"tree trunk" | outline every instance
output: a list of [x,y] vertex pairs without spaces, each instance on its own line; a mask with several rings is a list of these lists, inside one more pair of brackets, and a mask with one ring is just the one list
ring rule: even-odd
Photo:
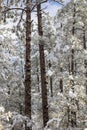
[[[85,30],[85,26],[83,26],[83,47],[86,51],[86,37]],[[86,68],[87,68],[87,60],[84,60],[84,64],[85,68]],[[85,83],[86,85],[85,84],[86,89],[86,95],[87,93],[87,79]],[[86,78],[87,76],[87,69],[86,69],[85,76]]]
[[[31,119],[31,62],[30,57],[31,43],[31,9],[30,11],[31,0],[27,0],[26,3],[27,7],[26,8],[26,56],[25,71],[25,115]],[[28,127],[26,123],[26,130],[30,130],[32,129]]]
[[75,59],[74,66],[74,72],[76,76],[77,70],[77,64]]
[[50,85],[51,97],[53,97],[53,80],[51,75],[50,80]]
[[37,71],[36,69],[37,73],[37,84],[38,92],[40,92],[39,81],[40,83],[39,76],[39,72],[38,61],[38,57],[36,60]]
[[70,64],[70,60],[68,56],[68,71],[70,75],[71,71],[71,69],[70,66],[71,68]]
[[0,20],[0,22],[2,18],[1,17],[2,17],[1,13],[2,7],[1,5],[2,1],[0,0]]
[[[51,97],[53,97],[53,79],[51,75],[50,77],[50,87]],[[52,66],[50,60],[49,62],[49,70]]]
[[86,42],[85,31],[85,27],[83,25],[83,48],[86,49]]
[[86,81],[86,96],[87,94],[87,79]]
[[[74,37],[75,31],[75,26],[76,20],[75,22],[76,10],[76,4],[74,2],[74,7],[73,12],[74,10],[73,15],[73,23],[72,34]],[[72,49],[71,52],[72,53],[71,56],[71,70],[73,76],[74,74],[74,49]]]
[[74,74],[74,49],[72,49],[71,54],[72,52],[71,57],[71,70],[73,76]]
[[72,127],[76,127],[77,126],[76,123],[76,112],[71,111],[71,125]]
[[[42,102],[43,116],[43,124],[45,127],[49,119],[48,114],[48,107],[47,94],[47,90],[46,79],[45,64],[44,48],[44,42],[45,41],[41,40],[39,42],[39,47],[40,59],[40,63],[41,77],[41,81],[42,95]],[[42,23],[42,19],[41,8],[41,4],[38,4],[37,6],[37,10],[38,24],[38,32],[41,37],[43,36]]]
[[69,127],[70,123],[70,112],[69,105],[67,109],[68,118],[68,122],[67,127]]
[[76,4],[74,2],[74,7],[73,12],[74,10],[73,17],[73,22],[72,35],[76,34],[75,33],[75,26],[76,20],[75,22],[76,10]]
[[64,80],[60,79],[60,92],[63,93],[63,81]]

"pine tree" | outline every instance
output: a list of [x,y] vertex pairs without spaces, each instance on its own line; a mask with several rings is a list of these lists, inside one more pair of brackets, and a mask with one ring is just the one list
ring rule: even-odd
[[[31,119],[31,63],[30,58],[31,44],[31,6],[30,8],[31,4],[31,0],[27,0],[26,3],[27,7],[26,5],[26,56],[25,71],[25,115]],[[26,130],[30,130],[32,129],[27,126],[26,127]]]
[[[43,117],[43,125],[46,126],[49,119],[48,112],[48,107],[47,94],[47,90],[46,79],[45,64],[44,48],[44,41],[42,39],[40,40],[39,41],[39,48],[40,58],[40,62],[41,76],[41,81],[42,95],[42,103]],[[38,24],[38,32],[41,38],[42,38],[43,37],[42,22],[42,17],[41,8],[41,4],[38,4],[37,6],[37,10]]]

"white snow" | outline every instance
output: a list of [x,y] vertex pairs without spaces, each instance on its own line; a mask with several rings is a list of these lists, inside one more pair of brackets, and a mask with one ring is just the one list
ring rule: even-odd
[[51,77],[53,75],[53,71],[49,70],[48,69],[47,75]]

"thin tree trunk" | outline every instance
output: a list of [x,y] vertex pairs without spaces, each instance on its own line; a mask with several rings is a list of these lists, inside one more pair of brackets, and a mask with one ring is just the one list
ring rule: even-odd
[[76,121],[76,112],[71,111],[71,125],[72,127],[76,127],[77,126]]
[[2,1],[0,0],[0,20],[0,22],[2,18],[1,17],[2,17],[1,13],[2,7],[1,5]]
[[[50,87],[51,97],[53,97],[53,79],[51,75],[50,77]],[[49,62],[49,70],[51,67],[52,66],[50,60]]]
[[74,72],[76,76],[77,68],[77,64],[75,60],[74,65],[74,69],[75,67]]
[[86,81],[86,96],[87,94],[87,79]]
[[[76,20],[75,22],[76,10],[76,4],[74,2],[74,8],[73,12],[74,10],[73,17],[73,23],[72,34],[74,37],[75,31],[75,26]],[[71,70],[73,76],[74,74],[74,49],[72,49],[71,52],[72,53],[71,56]]]
[[71,73],[71,69],[70,66],[71,68],[70,64],[70,60],[68,56],[68,68],[69,74]]
[[38,57],[36,60],[37,72],[37,82],[38,92],[40,92],[39,81],[40,83],[39,76],[39,72],[38,61]]
[[[40,59],[40,63],[41,77],[41,81],[42,95],[42,102],[43,116],[43,124],[45,127],[49,119],[48,114],[48,107],[47,94],[47,90],[46,79],[45,64],[44,48],[44,42],[45,41],[41,40],[39,42],[39,47]],[[38,4],[37,6],[37,10],[38,24],[38,32],[41,37],[43,36],[42,23],[42,19],[41,8],[41,4]]]
[[50,85],[51,97],[53,97],[53,80],[51,75],[50,80]]
[[63,93],[63,81],[64,80],[60,79],[60,92]]
[[[85,31],[85,27],[83,25],[83,47],[86,51],[86,36]],[[87,68],[87,60],[84,60],[84,64],[85,68],[86,68]],[[87,79],[85,82],[86,92],[87,95]],[[85,76],[86,78],[87,76],[87,69],[86,69]]]
[[68,126],[66,127],[69,127],[70,123],[70,112],[69,105],[67,109],[68,119]]
[[72,53],[71,56],[71,70],[73,76],[74,74],[74,49],[72,49],[71,52]]
[[83,25],[83,48],[86,49],[86,42],[85,31],[85,27]]
[[[73,22],[72,33],[73,37],[75,33],[75,26],[76,20],[75,22],[76,10],[76,4],[74,3],[73,16]],[[72,53],[71,56],[71,68],[70,66],[68,67],[72,69],[71,70],[72,75],[74,75],[74,49],[72,49],[71,52]]]
[[[75,51],[73,48],[71,51],[71,72],[73,76],[76,70],[76,64],[74,60],[74,57],[75,53],[74,55]],[[71,119],[69,121],[72,127],[76,126],[76,112],[74,112],[70,110],[70,113],[71,117],[68,117]],[[75,27],[76,19],[75,21],[76,13],[76,4],[74,3],[73,16],[73,24],[72,33],[73,37],[75,33]],[[74,80],[71,80],[72,88],[74,86]],[[71,89],[73,89],[73,94],[74,92],[74,88]]]
[[72,35],[76,34],[75,33],[75,26],[76,20],[75,22],[76,10],[76,4],[74,2],[74,8],[73,12],[74,10],[73,17],[73,22]]
[[[32,1],[28,0],[26,2],[27,7],[26,8],[26,57],[25,70],[26,68],[25,73],[25,115],[31,119],[31,62],[30,57],[31,43],[31,12],[30,8],[31,2]],[[26,128],[24,129],[29,130],[30,130],[32,129],[28,127],[26,123]]]

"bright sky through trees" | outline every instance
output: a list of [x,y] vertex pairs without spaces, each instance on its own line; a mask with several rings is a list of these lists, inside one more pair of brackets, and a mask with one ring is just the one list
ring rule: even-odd
[[[55,16],[57,12],[57,10],[61,8],[62,6],[62,5],[56,2],[53,2],[52,0],[50,1],[49,1],[43,4],[43,8],[47,8],[43,11],[50,12],[48,13],[52,16]],[[71,1],[72,0],[65,0],[65,1],[64,5],[68,4],[67,3]]]

